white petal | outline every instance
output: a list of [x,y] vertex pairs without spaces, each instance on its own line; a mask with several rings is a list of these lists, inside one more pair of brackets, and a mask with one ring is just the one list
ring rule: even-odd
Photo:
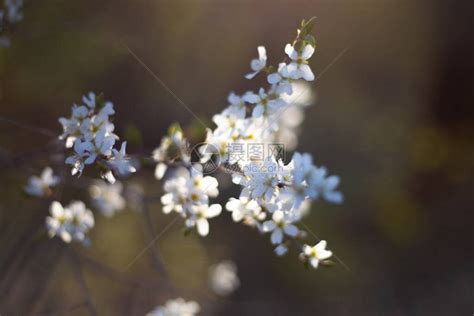
[[304,47],[304,48],[301,55],[302,59],[306,60],[310,58],[313,54],[315,50],[313,46],[309,44]]
[[[249,73],[245,75],[245,78],[251,80],[249,79],[253,79],[258,73],[258,71],[254,71],[256,72]],[[248,100],[247,102],[249,102]]]
[[244,217],[244,213],[240,211],[236,210],[232,212],[232,218],[234,222],[240,222]]
[[287,44],[285,47],[285,52],[292,60],[296,60],[297,58],[297,53],[294,48],[291,44]]
[[319,264],[319,260],[315,258],[311,258],[309,261],[310,265],[314,268],[316,269],[317,268]]
[[330,258],[332,256],[332,252],[328,250],[324,250],[320,252],[317,253],[318,257],[320,260],[324,260]]
[[284,213],[281,211],[275,211],[273,214],[272,218],[274,222],[278,222],[277,223],[282,221],[284,217]]
[[258,118],[262,116],[265,110],[263,106],[259,104],[260,105],[258,105],[253,109],[252,113],[252,117],[254,118]]
[[280,74],[276,72],[271,74],[270,73],[267,77],[267,80],[269,84],[273,84],[272,85],[277,83],[280,82],[281,78]]
[[276,226],[274,222],[272,221],[265,221],[263,224],[262,228],[263,232],[269,232],[274,230]]
[[201,218],[196,221],[197,228],[199,235],[203,236],[207,236],[209,232],[209,224],[206,218]]
[[321,240],[315,247],[315,248],[318,252],[321,251],[325,250],[326,246],[327,246],[327,242],[325,240]]
[[158,163],[155,169],[155,178],[159,180],[161,180],[163,177],[167,169],[167,165],[163,163]]
[[211,204],[207,210],[206,209],[205,216],[208,218],[216,217],[217,216],[221,213],[222,209],[221,205],[217,204],[212,204],[212,206]]
[[275,229],[272,234],[271,236],[271,240],[272,244],[280,244],[282,242],[283,238],[283,234],[281,229]]
[[249,92],[243,96],[244,101],[252,104],[257,103],[260,99],[260,97],[256,94]]
[[288,236],[294,237],[298,234],[299,230],[298,229],[295,225],[290,224],[285,226],[284,229],[285,234],[290,235]]
[[52,217],[57,217],[61,216],[64,212],[64,210],[62,206],[59,202],[55,201],[53,201],[50,207],[50,213],[54,216]]
[[277,255],[278,256],[282,256],[287,253],[288,249],[284,244],[280,244],[279,246],[274,249],[274,250]]
[[262,60],[266,61],[267,59],[266,50],[264,46],[258,46],[257,48],[260,61],[261,60]]
[[339,177],[337,176],[331,176],[327,178],[325,182],[325,188],[328,190],[334,190],[338,185],[340,181]]
[[339,204],[343,202],[343,196],[341,192],[336,191],[332,191],[330,192],[325,192],[323,195],[326,201],[331,202],[329,203]]
[[301,72],[303,78],[307,81],[313,81],[315,78],[313,73],[309,65],[303,64],[304,65],[300,65],[299,68]]

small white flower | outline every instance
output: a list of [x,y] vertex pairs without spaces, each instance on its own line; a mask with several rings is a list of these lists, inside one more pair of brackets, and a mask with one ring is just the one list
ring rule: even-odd
[[206,203],[202,205],[195,206],[192,208],[192,212],[190,216],[186,221],[186,225],[188,228],[197,227],[198,234],[204,237],[209,234],[209,223],[207,219],[215,217],[219,215],[222,211],[222,207],[218,204],[207,205]]
[[136,168],[132,165],[130,159],[126,154],[126,142],[123,142],[121,145],[120,151],[116,150],[117,149],[112,149],[112,155],[108,163],[112,170],[121,176],[127,176],[132,173],[136,172]]
[[270,114],[280,108],[286,105],[286,102],[278,96],[274,96],[266,93],[264,89],[260,88],[258,95],[251,92],[246,93],[244,96],[244,100],[249,103],[256,104],[252,112],[252,117],[258,118],[265,114],[265,113]]
[[120,182],[116,182],[113,184],[108,184],[102,181],[95,181],[95,183],[89,187],[89,192],[91,196],[93,205],[101,212],[104,216],[109,217],[113,216],[116,212],[124,209],[126,204],[125,200],[122,196],[123,186]]
[[332,256],[332,252],[326,249],[327,244],[325,240],[321,240],[318,244],[313,247],[310,246],[305,244],[303,247],[302,252],[300,255],[301,260],[306,261],[308,261],[311,266],[316,269],[319,265],[320,262],[328,259]]
[[72,214],[69,209],[65,209],[59,202],[55,201],[50,205],[50,209],[49,209],[51,216],[46,217],[46,226],[48,230],[48,234],[50,238],[55,236],[59,236],[63,241],[67,243],[71,242],[72,238],[71,232],[72,218]]
[[86,208],[85,204],[81,201],[73,201],[66,207],[70,211],[72,215],[71,224],[71,233],[73,240],[79,241],[86,245],[88,245],[90,241],[86,236],[87,232],[94,226],[94,219],[93,214],[90,210]]
[[89,154],[89,152],[94,148],[90,142],[83,142],[79,139],[76,139],[74,143],[74,154],[66,158],[65,163],[73,166],[72,167],[71,174],[73,175],[77,174],[81,175],[83,171],[85,165],[85,161]]
[[25,187],[25,191],[29,194],[33,196],[41,197],[48,196],[52,194],[51,188],[57,186],[60,181],[60,177],[53,175],[53,171],[50,167],[46,167],[41,173],[40,177],[36,176],[32,176],[29,178],[27,186]]
[[313,186],[319,196],[321,196],[328,202],[336,204],[339,204],[343,202],[343,197],[342,193],[336,190],[340,180],[338,176],[332,176],[326,177],[328,171],[323,167],[319,167],[321,168],[316,168],[314,174],[313,172],[312,178],[308,181],[311,186]]
[[218,182],[215,177],[209,176],[203,176],[202,169],[201,165],[194,164],[191,170],[191,177],[188,182],[191,190],[196,190],[200,191],[206,195],[210,197],[217,197],[219,193],[218,188]]
[[84,143],[82,145],[87,147],[87,149],[93,148],[89,153],[87,158],[84,163],[86,164],[90,164],[94,163],[98,156],[110,156],[112,152],[112,148],[115,142],[115,138],[110,135],[106,136],[106,132],[105,128],[103,128],[97,132],[93,141]]
[[247,79],[251,79],[255,77],[260,71],[266,67],[266,63],[267,59],[266,50],[264,46],[258,46],[258,55],[259,55],[258,59],[253,59],[250,64],[251,68],[253,72],[246,75],[245,78]]
[[238,222],[243,221],[244,224],[250,226],[255,226],[260,227],[260,222],[264,220],[266,216],[266,214],[255,200],[250,200],[245,197],[241,197],[238,199],[234,198],[230,198],[225,207],[228,211],[232,212],[232,218],[234,222]]
[[212,290],[217,294],[222,296],[226,296],[230,294],[236,290],[240,286],[240,281],[237,275],[237,267],[235,263],[231,261],[227,260],[214,265],[209,268],[209,284]]
[[178,298],[176,299],[167,301],[164,306],[159,306],[152,311],[146,314],[149,316],[195,316],[200,311],[200,307],[198,303],[194,301],[190,301],[186,302],[183,298]]
[[293,92],[291,79],[287,64],[283,63],[280,63],[279,66],[278,71],[270,74],[267,77],[267,82],[276,87],[273,89],[279,94],[284,94],[291,95]]
[[273,156],[271,156],[266,158],[262,165],[260,164],[252,162],[244,171],[249,178],[248,182],[246,183],[248,191],[250,192],[252,199],[256,199],[263,198],[268,201],[275,195],[278,188],[278,165]]
[[51,216],[46,217],[46,226],[48,230],[48,234],[51,238],[58,235],[64,242],[68,243],[72,241],[78,241],[86,245],[90,242],[86,236],[86,234],[94,225],[94,220],[93,213],[87,209],[84,203],[80,201],[72,201],[68,206],[64,207],[58,202],[54,200],[50,207],[50,212]]
[[313,81],[315,77],[308,64],[308,59],[312,56],[314,52],[314,48],[312,45],[308,44],[303,48],[301,52],[298,52],[291,44],[287,44],[285,48],[285,53],[289,56],[292,61],[288,66],[289,76],[293,79],[300,79],[302,78],[307,81]]
[[237,95],[233,92],[231,92],[228,97],[228,102],[231,104],[223,111],[223,115],[225,113],[231,113],[240,118],[244,118],[245,116],[246,109],[245,108],[245,102],[243,98],[243,97]]
[[263,232],[272,232],[271,236],[271,240],[272,244],[281,244],[285,235],[292,237],[297,236],[299,231],[297,227],[291,223],[282,211],[275,211],[273,214],[272,219],[263,223]]

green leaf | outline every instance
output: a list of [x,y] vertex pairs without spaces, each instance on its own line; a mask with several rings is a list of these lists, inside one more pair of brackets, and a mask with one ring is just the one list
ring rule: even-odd
[[301,25],[301,29],[300,36],[304,38],[307,35],[311,33],[313,28],[316,21],[316,16],[315,18],[314,16],[307,21],[306,22],[303,18]]
[[314,36],[310,34],[306,34],[308,35],[305,35],[303,39],[306,43],[307,44],[309,44],[313,46],[314,48],[316,45],[316,40]]
[[100,94],[96,96],[96,101],[95,99],[96,104],[96,108],[99,110],[104,107],[105,103],[105,98],[103,93],[100,93]]

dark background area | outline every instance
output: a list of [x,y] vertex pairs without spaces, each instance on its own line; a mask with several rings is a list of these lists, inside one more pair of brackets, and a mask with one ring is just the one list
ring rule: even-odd
[[[59,134],[62,130],[56,118],[69,115],[71,105],[89,91],[103,92],[114,104],[117,114],[114,122],[119,135],[126,139],[140,134],[127,150],[132,154],[152,151],[173,121],[192,126],[194,118],[128,53],[127,46],[195,113],[206,120],[225,107],[229,91],[256,90],[255,83],[243,79],[258,45],[266,45],[271,64],[281,60],[284,45],[292,39],[302,18],[318,16],[314,32],[318,46],[310,64],[316,75],[326,71],[312,86],[318,100],[306,113],[298,151],[312,153],[316,163],[341,176],[346,202],[338,206],[317,202],[305,222],[319,237],[328,240],[329,246],[344,263],[330,269],[304,270],[294,250],[282,259],[274,255],[268,239],[232,221],[227,211],[211,223],[211,235],[204,239],[193,235],[184,238],[179,224],[172,227],[157,243],[175,289],[159,288],[162,277],[153,268],[146,254],[129,270],[116,276],[96,265],[96,261],[120,272],[146,243],[141,214],[128,210],[108,219],[97,216],[90,248],[75,247],[84,258],[84,272],[92,299],[100,315],[142,315],[171,298],[179,296],[199,301],[204,315],[469,315],[473,314],[473,220],[474,110],[474,52],[471,1],[377,1],[373,0],[333,1],[148,1],[57,1],[25,1],[24,20],[11,31],[12,48],[0,50],[0,115]],[[38,174],[48,162],[49,153],[41,151],[51,138],[0,120],[0,314],[5,315],[87,315],[81,284],[77,284],[65,247],[56,240],[49,240],[41,232],[49,203],[25,197],[21,190],[30,174]],[[207,266],[223,259],[233,259],[238,266],[242,286],[226,300],[212,295],[206,287]],[[129,179],[146,187],[148,195],[160,196],[161,184],[152,178],[152,169],[146,169]],[[150,209],[158,233],[173,219],[162,214],[158,203]],[[62,202],[85,196],[79,189],[65,189]],[[222,191],[220,202],[238,193],[230,188]],[[326,68],[342,51],[346,51],[330,68]]]

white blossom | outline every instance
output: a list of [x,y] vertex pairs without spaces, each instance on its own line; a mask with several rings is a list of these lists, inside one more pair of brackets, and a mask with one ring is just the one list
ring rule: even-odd
[[199,234],[204,237],[209,234],[209,224],[208,219],[220,215],[222,209],[221,205],[217,204],[208,205],[206,204],[199,205],[193,205],[190,209],[190,213],[188,217],[185,222],[187,228],[191,228],[196,227]]
[[60,181],[59,177],[53,174],[53,170],[50,167],[46,167],[42,172],[40,176],[32,176],[29,178],[27,186],[25,187],[25,191],[29,194],[33,196],[41,197],[50,196],[52,193],[51,188],[52,188],[58,185]]
[[79,241],[85,245],[89,245],[89,240],[86,235],[89,230],[94,226],[94,218],[92,212],[88,210],[83,202],[79,201],[72,201],[68,206],[64,207],[58,202],[54,200],[50,207],[50,215],[46,219],[46,226],[48,230],[48,234],[51,238],[58,235],[64,242],[68,243],[72,241]]
[[189,228],[197,227],[198,233],[202,236],[208,235],[209,231],[209,224],[207,219],[217,216],[221,213],[221,206],[217,204],[209,205],[209,197],[216,197],[218,194],[218,182],[214,177],[208,176],[203,176],[201,169],[197,166],[193,166],[192,171],[182,167],[176,170],[173,175],[166,180],[164,184],[164,189],[166,193],[160,198],[163,205],[163,212],[166,214],[173,211],[179,213],[185,220],[186,227]]
[[246,188],[252,199],[257,199],[261,198],[269,201],[277,193],[278,187],[278,171],[279,167],[278,164],[273,156],[271,156],[266,158],[262,164],[255,162],[253,162],[247,166],[244,170],[245,174],[248,178],[248,181],[246,183]]
[[271,236],[271,240],[272,244],[281,244],[285,235],[292,237],[296,237],[299,231],[298,228],[294,225],[292,223],[285,214],[281,211],[275,211],[272,216],[272,220],[267,221],[263,223],[263,232],[272,232]]
[[237,268],[236,264],[232,261],[226,260],[213,265],[209,269],[209,284],[212,290],[217,294],[221,296],[227,296],[236,290],[240,285],[240,281],[237,274]]
[[[116,150],[117,149],[112,149],[112,154],[107,163],[115,173],[121,176],[127,176],[132,173],[136,172],[136,168],[131,164],[131,160],[126,154],[126,142],[123,142],[121,145],[120,151]],[[113,183],[115,181],[109,181]]]
[[261,227],[260,222],[264,220],[266,216],[266,214],[259,205],[257,201],[249,199],[245,197],[241,197],[238,199],[234,198],[230,198],[225,207],[228,211],[232,212],[232,218],[234,222],[238,222],[243,221],[243,223],[249,226],[255,226],[259,229]]
[[251,79],[255,77],[260,71],[266,67],[266,63],[267,59],[266,50],[264,46],[258,46],[257,51],[258,49],[258,59],[253,59],[250,64],[251,68],[253,72],[248,74],[245,76],[247,79]]
[[302,252],[300,255],[300,259],[308,262],[312,267],[316,269],[318,267],[320,262],[328,259],[332,256],[332,252],[326,249],[327,243],[325,240],[321,240],[319,243],[312,247],[308,245],[303,245]]
[[301,52],[295,49],[290,43],[285,46],[285,53],[289,56],[292,61],[288,66],[289,76],[293,79],[300,79],[302,78],[307,81],[314,81],[314,75],[311,69],[308,64],[308,59],[312,56],[314,52],[314,47],[308,43],[305,47],[303,47]]
[[93,206],[99,210],[104,216],[109,217],[113,216],[115,213],[124,209],[126,204],[125,200],[122,195],[123,190],[123,186],[121,182],[116,182],[113,184],[109,184],[102,181],[95,181],[89,188],[89,193],[91,197]]
[[185,300],[181,298],[176,299],[167,301],[164,306],[160,306],[156,307],[152,312],[147,313],[147,316],[195,316],[200,311],[200,307],[198,303],[194,301],[190,301],[186,302]]
[[244,95],[244,100],[249,103],[256,104],[252,112],[252,117],[257,118],[265,114],[268,115],[273,113],[280,108],[286,105],[286,103],[278,94],[274,95],[272,90],[268,95],[263,88],[260,88],[258,94],[256,94],[249,92]]

